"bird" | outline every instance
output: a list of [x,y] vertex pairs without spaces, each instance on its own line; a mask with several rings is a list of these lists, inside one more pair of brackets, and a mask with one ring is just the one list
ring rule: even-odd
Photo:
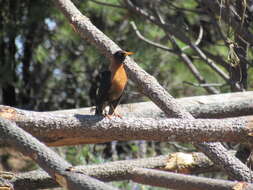
[[[96,97],[95,101],[96,107],[95,115],[101,115],[110,117],[111,116],[115,116],[122,117],[114,112],[116,108],[119,103],[128,80],[128,78],[126,72],[124,68],[124,61],[126,57],[126,56],[134,54],[133,52],[124,51],[122,50],[118,50],[120,51],[116,51],[113,55],[113,58],[108,70],[106,70],[100,73],[100,75],[98,83],[99,83],[98,88],[96,92]],[[109,106],[109,112],[110,113],[106,114],[103,113],[106,106]]]

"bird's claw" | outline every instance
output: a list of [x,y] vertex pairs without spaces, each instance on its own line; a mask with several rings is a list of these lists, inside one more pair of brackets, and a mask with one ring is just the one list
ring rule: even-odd
[[114,117],[118,117],[122,119],[122,116],[119,114],[114,113],[112,114],[104,114],[104,118],[105,117],[111,120],[113,116]]
[[114,113],[113,112],[113,116],[118,117],[122,119],[122,116],[120,114]]
[[112,118],[111,119],[112,115],[107,114],[103,114],[103,116],[111,120]]

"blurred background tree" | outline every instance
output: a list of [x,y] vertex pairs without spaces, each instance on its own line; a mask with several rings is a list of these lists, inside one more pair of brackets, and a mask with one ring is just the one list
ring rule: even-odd
[[[147,72],[151,74],[175,97],[189,96],[248,90],[253,89],[252,60],[253,29],[252,24],[253,0],[223,0],[215,1],[207,0],[203,1],[195,0],[155,0],[143,1],[127,0],[111,0],[105,1],[85,0],[81,1],[75,0],[74,2],[81,12],[88,16],[95,25],[124,49],[136,52],[133,57]],[[18,0],[14,1],[0,0],[1,9],[0,14],[0,103],[25,109],[40,111],[66,109],[90,106],[94,105],[94,96],[96,84],[96,77],[100,70],[106,68],[108,63],[105,57],[78,35],[64,17],[55,7],[51,1],[33,0]],[[70,160],[77,164],[88,162],[100,162],[104,159],[111,159],[113,146],[109,148],[105,145],[88,145],[81,148],[75,147],[62,150]],[[159,143],[149,143],[151,147],[140,156],[140,148],[143,144],[139,142],[131,142],[123,145],[117,144],[118,158],[130,158],[142,156],[147,153],[151,155],[166,153],[174,150],[176,146],[170,146]],[[130,81],[122,101],[123,103],[138,102],[147,100]],[[146,39],[141,40],[140,35]]]

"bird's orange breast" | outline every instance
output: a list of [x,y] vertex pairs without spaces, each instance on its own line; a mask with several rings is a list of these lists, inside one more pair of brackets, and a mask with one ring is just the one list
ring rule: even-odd
[[111,101],[112,100],[115,100],[119,98],[122,94],[127,83],[128,78],[123,65],[121,65],[113,69],[112,73],[111,82],[111,87],[109,92]]

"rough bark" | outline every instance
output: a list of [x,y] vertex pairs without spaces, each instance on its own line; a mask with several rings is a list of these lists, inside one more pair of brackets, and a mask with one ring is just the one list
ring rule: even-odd
[[161,187],[170,188],[181,190],[214,190],[212,189],[219,190],[224,190],[239,189],[248,190],[253,189],[253,185],[249,183],[237,182],[228,181],[224,180],[213,179],[201,177],[192,176],[188,175],[178,174],[168,172],[158,171],[151,169],[138,168],[134,168],[131,173],[132,175],[132,180],[138,183],[155,186]]
[[[127,58],[125,61],[125,68],[130,79],[134,81],[142,91],[146,95],[161,109],[164,111],[167,116],[182,118],[193,119],[193,116],[188,112],[181,106],[177,104],[173,97],[159,84],[155,78],[151,76],[143,70],[131,59]],[[83,37],[96,46],[101,52],[105,54],[110,58],[112,58],[112,53],[121,48],[117,45],[93,25],[88,18],[81,14],[81,13],[74,5],[71,1],[67,0],[56,0],[55,2],[59,8],[67,18],[72,25],[75,29]],[[242,180],[251,181],[250,171],[248,167],[243,164],[237,159],[228,155],[226,150],[220,143],[212,144],[203,143],[196,146],[202,151],[212,156],[212,160],[219,165],[225,165],[229,166],[222,169],[226,170],[229,175],[235,179]],[[223,151],[220,155],[216,152],[221,150]],[[190,43],[192,47],[196,48],[197,47]]]
[[[103,181],[110,181],[125,180],[130,179],[131,176],[129,174],[132,169],[136,167],[155,169],[163,170],[172,171],[183,173],[187,173],[196,174],[206,172],[219,171],[219,168],[215,167],[213,163],[202,153],[197,152],[191,153],[183,153],[179,152],[166,156],[160,156],[148,158],[119,161],[112,162],[93,165],[83,166],[77,166],[73,168],[75,172],[83,173]],[[37,170],[38,171],[33,171],[19,174],[3,173],[0,172],[0,177],[7,179],[13,185],[16,190],[22,189],[23,190],[50,188],[57,187],[58,185],[47,173],[43,171]]]
[[[176,99],[177,103],[182,105],[196,118],[217,118],[236,117],[240,116],[253,115],[253,94],[252,90],[247,92],[230,93],[214,95],[198,96],[188,97]],[[156,118],[166,117],[165,115],[153,102],[149,101],[150,102],[144,102],[128,104],[119,105],[116,111],[125,117]],[[67,114],[73,115],[78,114],[88,115],[93,114],[92,107],[84,108],[64,110],[53,111],[52,113]]]
[[[170,20],[167,22],[157,18],[142,8],[141,7],[137,7],[132,1],[128,0],[124,0],[124,2],[126,6],[130,11],[131,12],[137,15],[139,15],[147,20],[148,20],[161,28],[169,35],[167,36],[175,37],[186,44],[190,47],[191,47],[193,51],[197,54],[200,59],[205,63],[222,78],[227,82],[230,83],[229,77],[226,72],[225,72],[216,65],[212,60],[207,57],[204,53],[195,43],[191,42],[191,39],[185,35],[185,33],[180,26],[173,23],[173,20]],[[237,87],[239,88],[238,84]]]
[[[134,81],[141,91],[146,95],[159,107],[170,117],[175,117],[186,118],[191,116],[183,107],[179,105],[175,102],[173,97],[162,87],[154,77],[150,75],[138,66],[131,58],[127,57],[125,61],[124,60],[126,70],[129,78]],[[63,13],[78,33],[85,39],[94,45],[112,61],[112,54],[121,48],[99,30],[90,22],[89,18],[83,15],[75,6],[71,1],[67,0],[56,0],[55,2],[59,8]]]
[[113,118],[109,119],[98,116],[84,115],[78,115],[68,116],[44,112],[27,111],[6,106],[0,106],[0,116],[15,122],[22,128],[48,145],[53,146],[70,145],[88,143],[95,143],[108,142],[116,140],[122,141],[137,140],[169,141],[190,142],[214,142],[218,141],[229,142],[244,142],[253,143],[252,133],[253,135],[253,116],[250,116],[242,118],[218,119],[160,119],[160,120],[149,118]]
[[7,180],[4,179],[0,177],[0,190],[14,190],[12,183],[11,183]]
[[4,142],[14,147],[20,151],[25,155],[29,156],[31,158],[51,176],[55,180],[64,188],[80,190],[87,189],[93,190],[100,189],[112,190],[116,188],[114,188],[88,176],[66,171],[67,167],[68,168],[72,166],[59,156],[53,151],[40,142],[35,138],[17,126],[16,124],[9,121],[1,118],[0,121],[0,141]]

